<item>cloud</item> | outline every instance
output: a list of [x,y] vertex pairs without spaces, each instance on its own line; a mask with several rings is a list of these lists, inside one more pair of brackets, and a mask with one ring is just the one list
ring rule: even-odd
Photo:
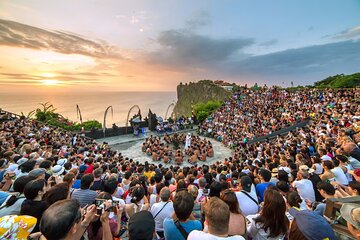
[[94,41],[78,35],[61,31],[50,31],[27,25],[12,21],[0,19],[0,45],[10,46],[53,51],[65,54],[77,54],[99,58],[116,58],[120,59],[123,58],[120,53],[118,48],[110,45],[105,42]]
[[94,78],[89,78],[90,75],[81,76],[80,74],[70,74],[72,73],[67,74],[64,72],[63,74],[54,76],[55,77],[48,77],[39,75],[31,74],[16,73],[0,72],[0,78],[2,83],[5,80],[11,80],[14,84],[19,83],[36,83],[49,79],[53,79],[64,82],[68,85],[76,84],[93,83],[98,83],[102,82],[101,80]]
[[259,46],[263,46],[266,47],[274,45],[279,41],[276,39],[271,39],[271,40],[260,43],[259,42]]
[[313,81],[319,80],[317,78],[334,74],[348,72],[354,72],[359,70],[360,58],[360,41],[350,41],[344,41],[319,45],[310,46],[296,49],[290,49],[264,55],[253,56],[240,61],[228,62],[225,69],[222,70],[228,71],[232,74],[239,74],[259,76],[264,79],[277,79],[275,78],[305,80],[311,77]]
[[155,52],[149,54],[149,61],[166,65],[172,65],[176,67],[200,67],[205,66],[210,63],[214,64],[220,62],[227,60],[231,56],[235,54],[239,54],[241,50],[250,45],[254,44],[254,40],[249,38],[215,39],[186,31],[174,30],[168,30],[160,33],[156,41],[160,45],[160,49]]
[[332,36],[334,40],[335,39],[342,40],[356,39],[360,38],[360,26],[358,26],[348,29],[345,30],[339,33]]
[[211,24],[211,17],[209,13],[205,11],[196,11],[195,13],[194,11],[190,19],[185,22],[185,25],[187,29],[192,30],[196,30],[201,27],[207,26],[207,25]]

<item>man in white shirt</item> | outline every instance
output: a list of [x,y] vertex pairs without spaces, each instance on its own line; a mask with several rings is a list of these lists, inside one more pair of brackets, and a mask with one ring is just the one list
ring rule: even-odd
[[305,165],[301,165],[297,174],[297,180],[292,183],[292,186],[296,189],[303,201],[308,200],[309,200],[314,203],[315,199],[315,193],[312,182],[308,179],[309,177],[309,173],[314,170]]
[[221,240],[225,239],[232,240],[245,240],[241,235],[228,236],[228,232],[230,217],[230,213],[229,206],[225,202],[218,198],[214,197],[207,202],[205,208],[205,212],[208,225],[208,234],[202,231],[196,230],[191,231],[187,238],[189,240]]
[[154,204],[151,208],[151,212],[154,218],[155,222],[155,230],[157,234],[160,238],[164,238],[164,230],[163,225],[164,219],[169,218],[170,218],[173,212],[174,212],[173,204],[170,200],[169,202],[171,192],[170,191],[168,187],[165,187],[161,189],[160,193],[160,197],[161,201],[157,203]]
[[250,177],[248,176],[243,176],[241,179],[241,185],[242,191],[238,192],[236,192],[236,195],[241,211],[245,216],[257,214],[259,210],[258,199],[255,189],[256,188],[252,188],[252,181]]

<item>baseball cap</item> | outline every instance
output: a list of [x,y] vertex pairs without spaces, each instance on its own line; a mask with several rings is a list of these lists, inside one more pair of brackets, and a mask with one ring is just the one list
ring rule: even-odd
[[32,176],[36,178],[40,176],[46,172],[44,168],[37,168],[35,169],[34,169],[29,172],[29,176]]
[[300,170],[304,172],[313,173],[314,171],[314,169],[310,168],[306,165],[301,165],[299,168]]
[[312,240],[327,239],[331,240],[336,239],[335,236],[334,232],[332,228],[329,223],[325,220],[325,218],[314,212],[309,210],[303,210],[299,211],[293,208],[292,207],[289,211],[289,212],[295,219],[298,227],[301,232],[306,238],[307,239]]
[[360,229],[360,204],[348,203],[344,204],[343,204],[340,210],[341,216],[348,222],[352,224],[355,228]]
[[130,239],[143,240],[150,240],[152,239],[155,228],[155,222],[152,215],[149,211],[140,211],[132,216],[129,221],[128,227],[129,233],[129,237]]
[[17,162],[18,166],[20,166],[29,160],[28,158],[20,158]]
[[252,181],[250,177],[248,176],[245,176],[241,177],[241,183],[242,189],[248,192],[252,191],[251,190]]

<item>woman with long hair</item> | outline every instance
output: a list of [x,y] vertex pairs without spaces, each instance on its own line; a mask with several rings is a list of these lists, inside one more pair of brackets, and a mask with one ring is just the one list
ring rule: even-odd
[[241,212],[237,198],[234,192],[228,189],[221,193],[221,197],[220,198],[229,206],[230,214],[229,226],[228,231],[228,235],[243,235],[243,237],[246,233],[246,222],[245,217]]
[[258,240],[269,239],[275,240],[284,239],[287,234],[289,226],[289,221],[286,215],[286,205],[284,199],[280,193],[273,189],[267,189],[264,195],[264,203],[262,209],[259,214],[254,217],[250,219],[250,223],[247,228],[248,234],[253,240]]

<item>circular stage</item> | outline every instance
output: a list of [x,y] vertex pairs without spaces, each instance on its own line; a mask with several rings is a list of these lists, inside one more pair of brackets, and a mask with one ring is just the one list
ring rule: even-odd
[[[111,146],[115,149],[120,150],[123,156],[131,158],[135,161],[140,161],[138,162],[145,163],[146,160],[150,163],[160,164],[160,163],[165,166],[176,165],[174,162],[174,157],[172,161],[172,162],[168,164],[164,164],[162,161],[158,161],[154,162],[151,157],[147,156],[144,152],[142,152],[141,148],[144,141],[140,141],[132,143],[132,146],[130,146],[126,149],[122,148],[124,147],[116,146],[117,145]],[[197,163],[198,165],[202,165],[206,164],[208,165],[216,162],[217,161],[222,161],[226,158],[228,158],[232,156],[232,150],[226,147],[220,142],[213,140],[215,139],[209,138],[205,138],[211,142],[214,150],[214,157],[209,158],[209,156],[205,162],[199,161]],[[192,166],[186,160],[190,157],[185,155],[184,158],[184,162],[179,166]],[[182,145],[181,146],[182,151],[184,147],[183,145]]]

